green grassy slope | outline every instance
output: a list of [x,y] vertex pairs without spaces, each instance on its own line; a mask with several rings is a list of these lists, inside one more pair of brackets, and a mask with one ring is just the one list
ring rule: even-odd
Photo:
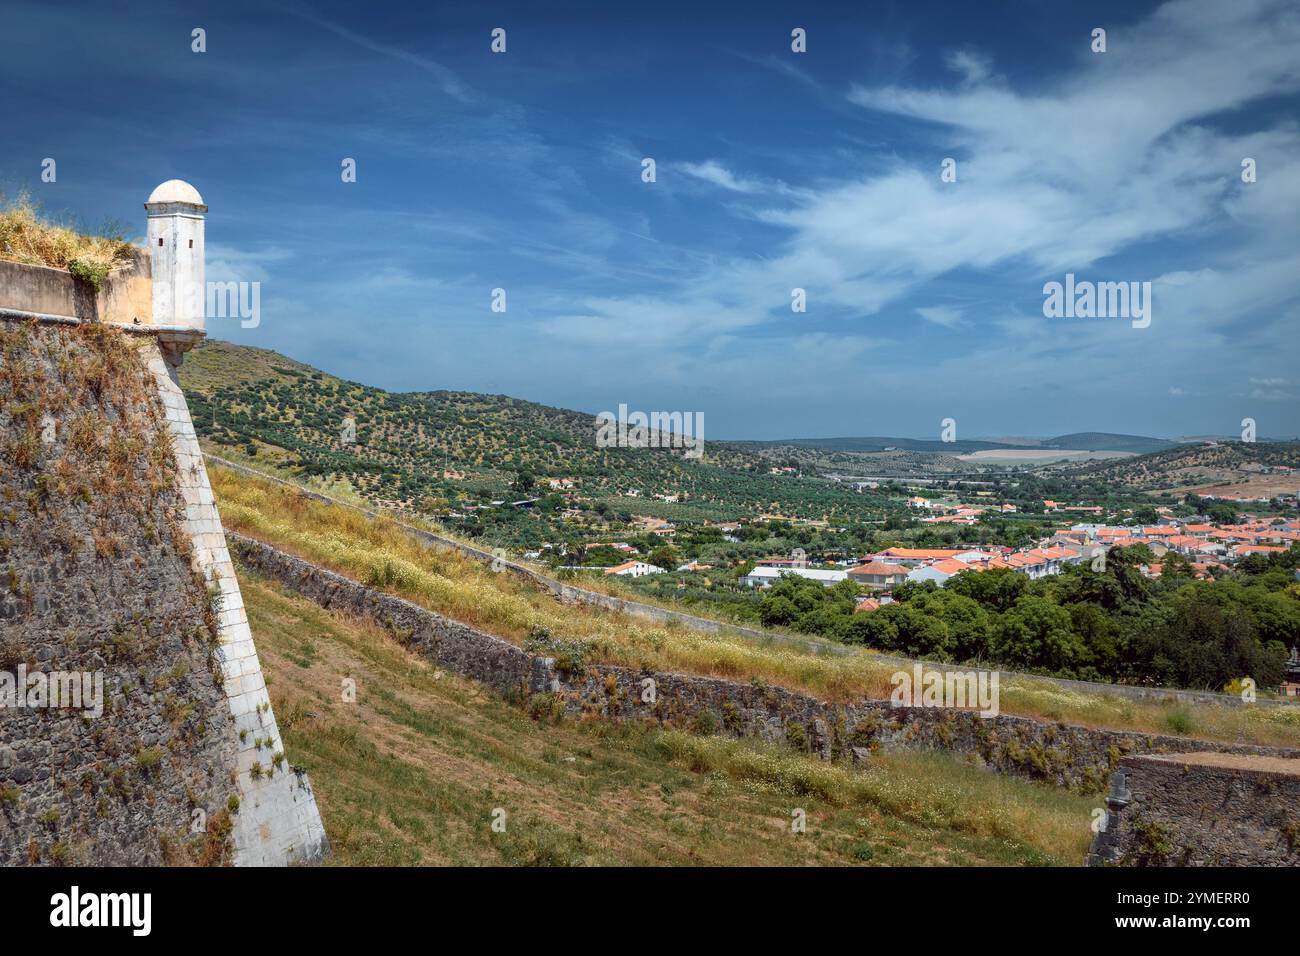
[[[410,654],[374,625],[328,612],[250,573],[241,573],[240,584],[289,756],[308,771],[333,848],[332,863],[350,865],[1078,865],[1089,843],[1090,799],[991,774],[939,756],[879,755],[866,772],[828,764],[790,750],[605,723],[546,722]],[[356,702],[345,703],[339,690],[344,676],[356,680]],[[506,832],[492,832],[493,810],[505,810]],[[806,812],[806,833],[792,832],[793,811]]]

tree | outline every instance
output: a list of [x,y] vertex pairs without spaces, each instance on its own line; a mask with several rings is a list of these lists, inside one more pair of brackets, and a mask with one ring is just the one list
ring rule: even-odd
[[672,545],[664,544],[653,550],[648,557],[648,562],[666,570],[671,570],[682,564],[680,555]]
[[532,492],[536,484],[536,480],[532,473],[526,469],[518,471],[512,485],[512,490],[520,494],[526,495]]
[[784,596],[768,594],[763,600],[760,606],[760,616],[764,626],[772,626],[787,625],[796,620],[800,612],[793,602]]
[[1003,615],[994,631],[993,645],[996,659],[1000,661],[1068,676],[1083,656],[1083,648],[1073,631],[1071,616],[1067,610],[1045,598],[1033,595],[1027,595],[1020,598],[1012,610]]
[[1012,607],[1028,587],[1029,581],[1026,575],[1007,568],[997,568],[982,572],[962,571],[944,583],[946,589],[973,599],[987,609],[1002,612]]
[[1195,570],[1185,556],[1178,552],[1170,550],[1161,559],[1161,580],[1170,580],[1192,579],[1195,575]]
[[1220,502],[1211,506],[1206,513],[1212,523],[1221,524],[1234,524],[1237,519],[1237,506],[1226,502]]
[[883,617],[877,612],[854,613],[845,626],[841,639],[846,643],[881,649],[895,647],[898,630],[887,617]]
[[1153,629],[1149,644],[1152,676],[1162,683],[1178,686],[1216,689],[1239,677],[1250,675],[1260,687],[1277,686],[1285,675],[1286,647],[1280,640],[1261,642],[1255,616],[1250,610],[1248,589],[1229,583],[1199,582],[1187,585],[1174,595],[1162,627]]
[[882,615],[894,625],[895,631],[893,646],[885,649],[897,651],[911,657],[925,657],[941,660],[949,659],[950,636],[948,628],[939,618],[929,615],[919,608],[904,604],[895,603],[872,612],[872,616]]
[[1071,618],[1071,626],[1084,650],[1081,659],[1085,668],[1079,675],[1086,679],[1101,679],[1115,675],[1119,660],[1118,627],[1114,620],[1095,604],[1089,603],[1067,605]]

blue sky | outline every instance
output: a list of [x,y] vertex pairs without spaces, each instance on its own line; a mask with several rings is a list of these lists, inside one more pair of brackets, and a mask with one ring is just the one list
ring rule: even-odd
[[[608,4],[342,3],[58,4],[7,0],[0,35],[0,189],[28,188],[51,212],[118,221],[143,234],[143,199],[165,178],[190,180],[208,201],[208,278],[262,282],[261,325],[211,319],[212,336],[275,349],[348,378],[396,390],[453,388],[502,393],[591,412],[617,409],[704,411],[707,437],[756,438],[880,434],[938,437],[941,418],[956,418],[960,437],[1100,430],[1160,435],[1235,434],[1249,415],[1263,437],[1300,433],[1300,10],[1292,0],[968,4],[635,4],[613,13]],[[1068,273],[1095,281],[1152,282],[1152,321],[1044,318],[1043,285]],[[42,158],[58,160],[58,182],[40,182]],[[492,28],[506,29],[507,53],[489,52]],[[191,53],[192,28],[207,30],[207,53]],[[357,183],[341,182],[342,158],[357,159]],[[1107,52],[1090,52],[1092,28],[1106,28]],[[791,52],[792,28],[807,30],[807,53]],[[792,288],[807,289],[807,312],[791,312]],[[1242,158],[1257,161],[1258,182],[1241,182]],[[940,182],[940,163],[956,159],[957,182]],[[489,310],[495,287],[506,289],[507,313]],[[642,158],[656,160],[657,182],[641,182]]]

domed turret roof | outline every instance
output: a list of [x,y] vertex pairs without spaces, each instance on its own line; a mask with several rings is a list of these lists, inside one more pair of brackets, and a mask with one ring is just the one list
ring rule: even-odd
[[177,179],[172,179],[157,186],[148,199],[148,203],[182,202],[197,205],[204,205],[204,201],[196,189],[187,182]]

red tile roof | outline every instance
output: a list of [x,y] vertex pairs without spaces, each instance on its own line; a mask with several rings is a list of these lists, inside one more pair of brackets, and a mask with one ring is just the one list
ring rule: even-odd
[[621,571],[628,570],[644,562],[636,561],[629,561],[616,566],[606,569],[604,573],[607,574],[613,574]]
[[936,562],[930,566],[947,574],[955,574],[965,570],[970,570],[971,566],[961,561],[951,558]]
[[906,570],[896,565],[874,560],[867,563],[858,565],[848,571],[848,575],[859,576],[895,576],[905,574]]
[[880,553],[877,557],[892,557],[904,560],[925,560],[949,558],[962,553],[962,550],[950,549],[913,549],[892,547]]

